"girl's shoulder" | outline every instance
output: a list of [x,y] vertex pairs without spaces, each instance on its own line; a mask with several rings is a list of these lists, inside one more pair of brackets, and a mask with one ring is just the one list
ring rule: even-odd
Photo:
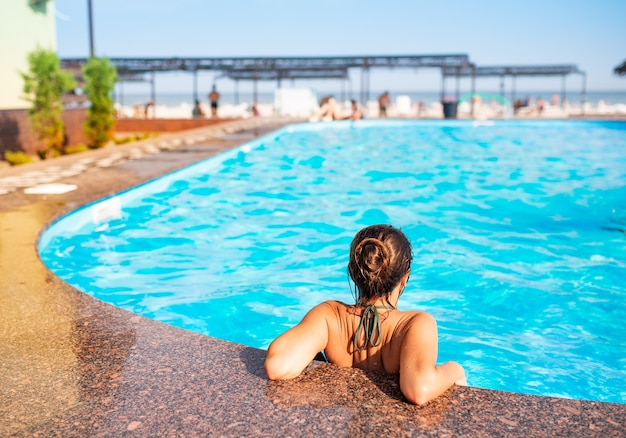
[[405,334],[411,331],[419,330],[436,328],[436,322],[433,316],[426,312],[415,310],[409,311],[398,311],[397,318],[395,325],[395,332]]
[[326,311],[331,311],[336,314],[346,312],[355,307],[351,305],[335,300],[328,300],[323,302],[316,306],[317,307]]

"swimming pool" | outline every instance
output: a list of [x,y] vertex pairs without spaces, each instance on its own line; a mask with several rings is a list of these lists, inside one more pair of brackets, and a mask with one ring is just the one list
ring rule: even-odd
[[375,223],[390,223],[403,229],[415,247],[411,280],[400,302],[400,309],[423,309],[433,314],[440,325],[440,361],[457,360],[465,366],[471,386],[527,393],[626,403],[626,293],[624,286],[626,261],[626,122],[529,122],[505,121],[481,124],[462,121],[369,122],[294,125],[230,151],[79,210],[56,222],[43,234],[38,247],[44,263],[63,280],[96,297],[139,314],[208,335],[264,349],[274,337],[297,322],[312,305],[329,298],[352,302],[346,271],[349,242],[360,227]]

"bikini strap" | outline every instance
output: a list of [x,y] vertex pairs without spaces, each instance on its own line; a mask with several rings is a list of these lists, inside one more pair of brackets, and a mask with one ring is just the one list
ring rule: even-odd
[[[354,335],[353,344],[355,351],[362,352],[368,348],[368,344],[374,347],[380,346],[382,342],[382,328],[378,308],[391,310],[395,308],[391,307],[385,306],[375,306],[374,304],[366,305]],[[359,345],[359,340],[362,331],[364,331],[365,340],[361,347]]]

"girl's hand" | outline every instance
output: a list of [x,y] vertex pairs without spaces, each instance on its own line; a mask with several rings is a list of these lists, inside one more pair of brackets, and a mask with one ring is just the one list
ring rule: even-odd
[[459,379],[455,381],[455,384],[459,386],[468,386],[465,374],[464,372],[462,378]]

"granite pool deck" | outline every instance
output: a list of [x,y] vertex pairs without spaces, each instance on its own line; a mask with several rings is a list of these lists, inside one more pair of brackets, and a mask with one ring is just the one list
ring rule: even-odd
[[[587,437],[626,436],[626,405],[525,395],[457,386],[422,408],[404,402],[394,377],[314,363],[303,376],[288,382],[268,382],[263,370],[264,351],[189,332],[124,311],[79,292],[51,273],[40,261],[35,247],[40,233],[52,220],[86,203],[102,198],[225,150],[286,125],[285,119],[253,119],[185,132],[13,168],[0,169],[0,436],[116,437],[121,436],[154,437],[359,436],[556,436]],[[74,184],[78,189],[63,194],[27,195],[24,188],[47,183]]]

